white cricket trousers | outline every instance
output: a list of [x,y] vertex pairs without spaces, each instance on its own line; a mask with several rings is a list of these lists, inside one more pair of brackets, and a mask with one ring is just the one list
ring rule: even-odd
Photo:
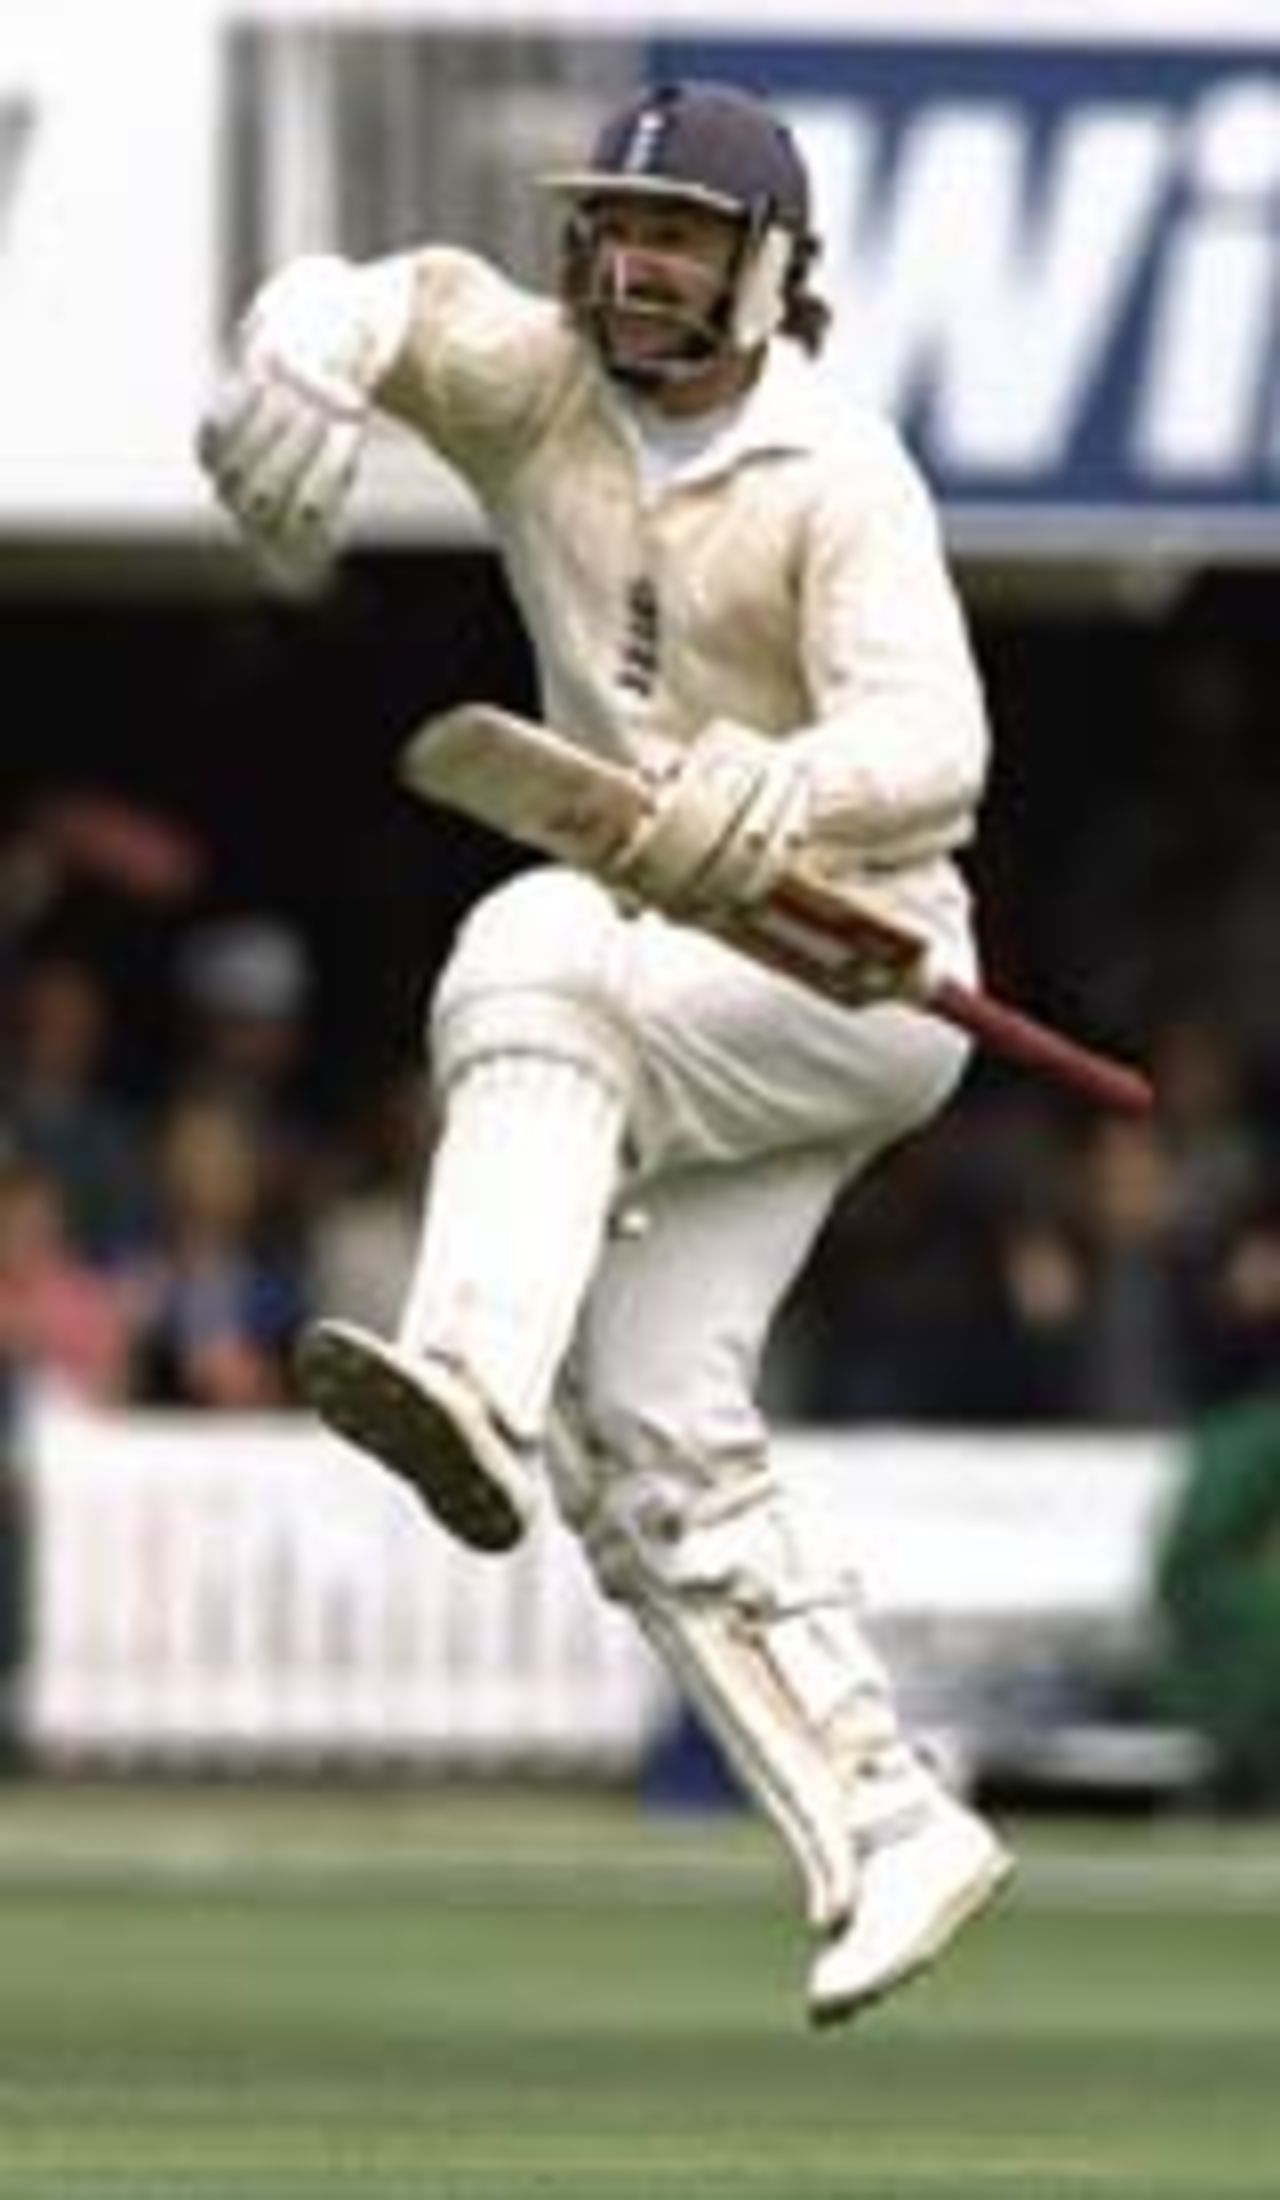
[[[938,1110],[959,1080],[968,1044],[940,1021],[899,1005],[843,1010],[706,936],[651,915],[626,916],[596,883],[555,867],[525,872],[480,903],[463,925],[433,1005],[433,1046],[447,1120],[455,1093],[461,1118],[468,1077],[483,1071],[490,1117],[509,1091],[505,1137],[486,1131],[487,1149],[505,1176],[500,1240],[475,1252],[496,1272],[516,1244],[535,1250],[525,1289],[528,1334],[562,1298],[559,1266],[576,1261],[573,1379],[578,1411],[597,1442],[633,1467],[654,1450],[706,1462],[763,1444],[753,1396],[770,1322],[841,1187]],[[602,1172],[599,1110],[576,1132],[584,1075],[626,1102],[619,1107],[618,1169]],[[590,1166],[610,1195],[592,1228],[579,1194],[590,1143]],[[484,1185],[461,1197],[450,1240],[478,1232]],[[565,1062],[563,1138],[552,1123],[558,1087],[542,1066]],[[406,1325],[421,1337],[433,1327],[429,1256],[420,1317]],[[960,916],[951,959],[962,970],[971,956]],[[560,1363],[562,1352],[543,1350],[538,1370]],[[526,1136],[537,1165],[518,1167]],[[515,1335],[519,1309],[506,1307],[507,1335]],[[537,1104],[537,1137],[520,1113]]]

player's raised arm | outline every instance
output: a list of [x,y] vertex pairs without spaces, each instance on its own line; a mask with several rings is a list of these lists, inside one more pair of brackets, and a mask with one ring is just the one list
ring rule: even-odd
[[359,266],[335,256],[315,255],[288,262],[255,296],[235,335],[232,360],[199,427],[196,452],[217,493],[264,569],[285,585],[306,586],[322,575],[336,547],[342,516],[358,465],[376,392],[407,336],[414,308],[414,262],[407,256]]
[[434,245],[362,264],[331,255],[308,255],[289,262],[256,293],[235,334],[231,362],[198,429],[197,454],[214,487],[265,571],[284,585],[306,587],[322,576],[340,544],[342,523],[374,410],[396,416],[482,491],[520,456],[555,396],[567,346],[555,301],[530,294],[474,254]]

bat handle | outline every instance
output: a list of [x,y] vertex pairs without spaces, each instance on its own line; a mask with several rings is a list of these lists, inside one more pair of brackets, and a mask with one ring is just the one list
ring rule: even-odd
[[992,1051],[1049,1076],[1101,1104],[1133,1115],[1149,1113],[1155,1101],[1151,1083],[1139,1070],[1088,1048],[992,996],[971,990],[953,979],[941,978],[929,990],[926,1003],[932,1011],[972,1035]]

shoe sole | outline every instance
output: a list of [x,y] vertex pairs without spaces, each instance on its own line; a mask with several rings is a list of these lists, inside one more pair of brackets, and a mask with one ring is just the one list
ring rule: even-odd
[[932,1966],[964,1924],[981,1912],[1008,1884],[1015,1872],[1014,1858],[1002,1852],[992,1857],[984,1870],[966,1882],[938,1914],[929,1934],[895,1970],[882,1975],[873,1985],[840,1997],[809,2004],[809,2020],[814,2029],[829,2029],[871,2009]]
[[424,1392],[397,1369],[339,1331],[320,1326],[304,1335],[297,1353],[297,1376],[305,1398],[330,1429],[358,1448],[373,1455],[409,1484],[440,1523],[461,1541],[481,1552],[507,1551],[522,1538],[526,1522],[506,1490],[480,1463],[462,1425],[455,1421],[444,1402]]

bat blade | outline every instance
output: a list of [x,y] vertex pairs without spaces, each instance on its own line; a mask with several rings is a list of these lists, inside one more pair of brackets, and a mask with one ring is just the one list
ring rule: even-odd
[[[800,862],[759,903],[708,928],[727,944],[850,1008],[895,998],[951,1023],[991,1051],[1073,1089],[1097,1103],[1130,1113],[1146,1113],[1153,1104],[1152,1088],[1141,1072],[1075,1040],[981,989],[930,974],[928,941],[858,897],[813,875]],[[489,704],[466,704],[426,722],[407,744],[400,761],[401,781],[418,797],[456,811],[538,852],[608,880],[612,863],[651,811],[651,794],[635,771],[590,754],[540,723]]]
[[532,720],[487,704],[464,705],[428,721],[410,740],[400,758],[401,780],[420,798],[451,808],[537,851],[594,873],[606,869],[648,812],[648,799],[636,776],[624,768],[589,755]]

